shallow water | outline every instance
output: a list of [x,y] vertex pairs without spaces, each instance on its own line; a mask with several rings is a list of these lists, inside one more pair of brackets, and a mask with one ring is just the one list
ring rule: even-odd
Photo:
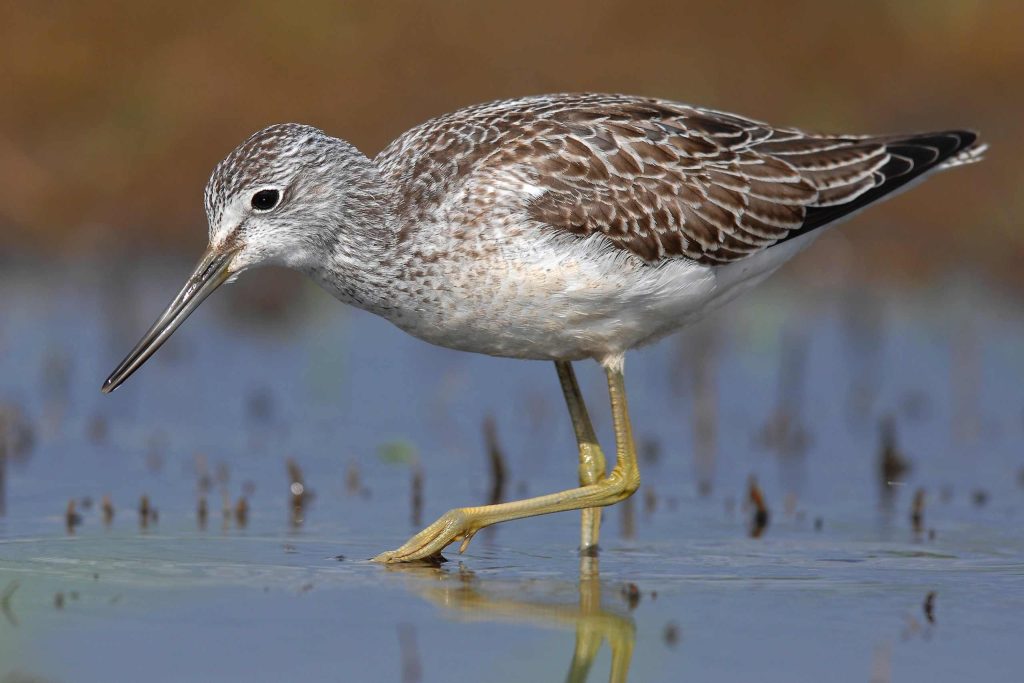
[[[260,275],[213,298],[138,375],[112,396],[100,396],[97,386],[175,290],[187,263],[116,272],[117,284],[101,280],[99,266],[6,271],[0,278],[0,399],[24,411],[36,443],[8,463],[6,511],[0,522],[0,681],[215,680],[506,681],[607,680],[612,664],[635,680],[1016,681],[1024,664],[1024,467],[1021,386],[1024,368],[1024,320],[1015,304],[962,282],[881,296],[856,289],[776,280],[689,331],[629,357],[626,372],[645,485],[631,504],[606,511],[599,559],[576,557],[577,513],[512,522],[480,533],[462,557],[451,547],[442,566],[384,567],[367,562],[452,506],[484,503],[492,490],[482,424],[493,415],[508,474],[505,499],[571,487],[576,474],[574,441],[551,366],[494,359],[435,349],[303,285],[294,306],[274,307],[278,290],[298,287],[290,277]],[[900,448],[913,464],[909,474],[887,487],[879,474],[879,421],[892,415]],[[602,441],[612,442],[602,378],[597,366],[582,363],[577,369]],[[754,474],[772,511],[763,536],[750,537],[746,487]],[[296,520],[290,508],[288,458],[294,458],[312,495]],[[245,526],[222,514],[222,495],[233,505],[244,494],[249,507]],[[921,529],[911,528],[911,500],[918,487],[926,491]],[[422,477],[422,512],[415,522],[410,488],[417,469]],[[137,508],[144,493],[159,513],[142,529]],[[83,521],[68,532],[64,509],[72,498]],[[200,529],[196,501],[207,484],[208,520]],[[99,501],[108,493],[116,511],[105,526]],[[587,651],[602,644],[587,672]]]

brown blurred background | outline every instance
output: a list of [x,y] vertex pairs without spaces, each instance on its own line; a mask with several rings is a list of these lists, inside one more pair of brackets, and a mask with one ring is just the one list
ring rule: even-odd
[[126,249],[171,249],[196,254],[206,239],[201,190],[213,165],[250,132],[274,121],[308,121],[350,141],[372,156],[402,131],[434,115],[484,100],[556,91],[609,91],[657,96],[724,109],[776,123],[826,131],[889,132],[966,126],[980,129],[992,148],[983,164],[943,175],[855,221],[858,229],[845,231],[864,271],[933,276],[952,264],[968,264],[1024,287],[1019,261],[1024,254],[1023,140],[1019,113],[1024,110],[1024,3],[1006,0],[718,2],[466,2],[272,1],[207,3],[183,0],[173,3],[45,1],[5,3],[0,32],[0,251],[10,255],[72,255],[115,241]]

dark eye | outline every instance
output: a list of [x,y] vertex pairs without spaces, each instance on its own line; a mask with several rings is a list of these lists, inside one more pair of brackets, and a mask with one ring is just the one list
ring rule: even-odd
[[254,209],[261,211],[268,211],[276,207],[280,199],[280,194],[278,190],[272,189],[267,189],[256,192],[252,197],[251,204]]

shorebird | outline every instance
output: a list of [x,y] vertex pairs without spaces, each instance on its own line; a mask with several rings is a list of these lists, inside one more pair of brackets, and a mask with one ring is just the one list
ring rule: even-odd
[[[403,330],[432,344],[483,354],[554,362],[578,442],[579,487],[519,501],[452,509],[400,547],[374,558],[382,563],[425,559],[460,540],[460,553],[480,529],[499,522],[562,511],[582,509],[581,551],[597,549],[601,508],[629,498],[640,482],[624,384],[624,353],[668,335],[763,280],[828,227],[938,170],[979,160],[984,150],[973,131],[957,130],[905,135],[820,135],[665,100],[622,95],[564,94],[501,101],[468,107],[423,123],[400,136],[372,160],[348,143],[307,125],[279,123],[254,133],[215,167],[204,192],[210,244],[183,289],[101,388],[109,393],[130,376],[215,289],[253,267],[276,263],[304,272],[341,301],[383,316]],[[605,370],[614,425],[616,461],[609,473],[575,377],[572,362],[595,359]]]

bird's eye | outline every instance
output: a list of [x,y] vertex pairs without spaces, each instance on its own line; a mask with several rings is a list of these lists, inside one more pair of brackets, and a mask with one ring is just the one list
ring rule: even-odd
[[257,192],[252,196],[251,203],[253,209],[260,211],[268,211],[276,207],[280,199],[280,192],[275,189],[265,189]]

